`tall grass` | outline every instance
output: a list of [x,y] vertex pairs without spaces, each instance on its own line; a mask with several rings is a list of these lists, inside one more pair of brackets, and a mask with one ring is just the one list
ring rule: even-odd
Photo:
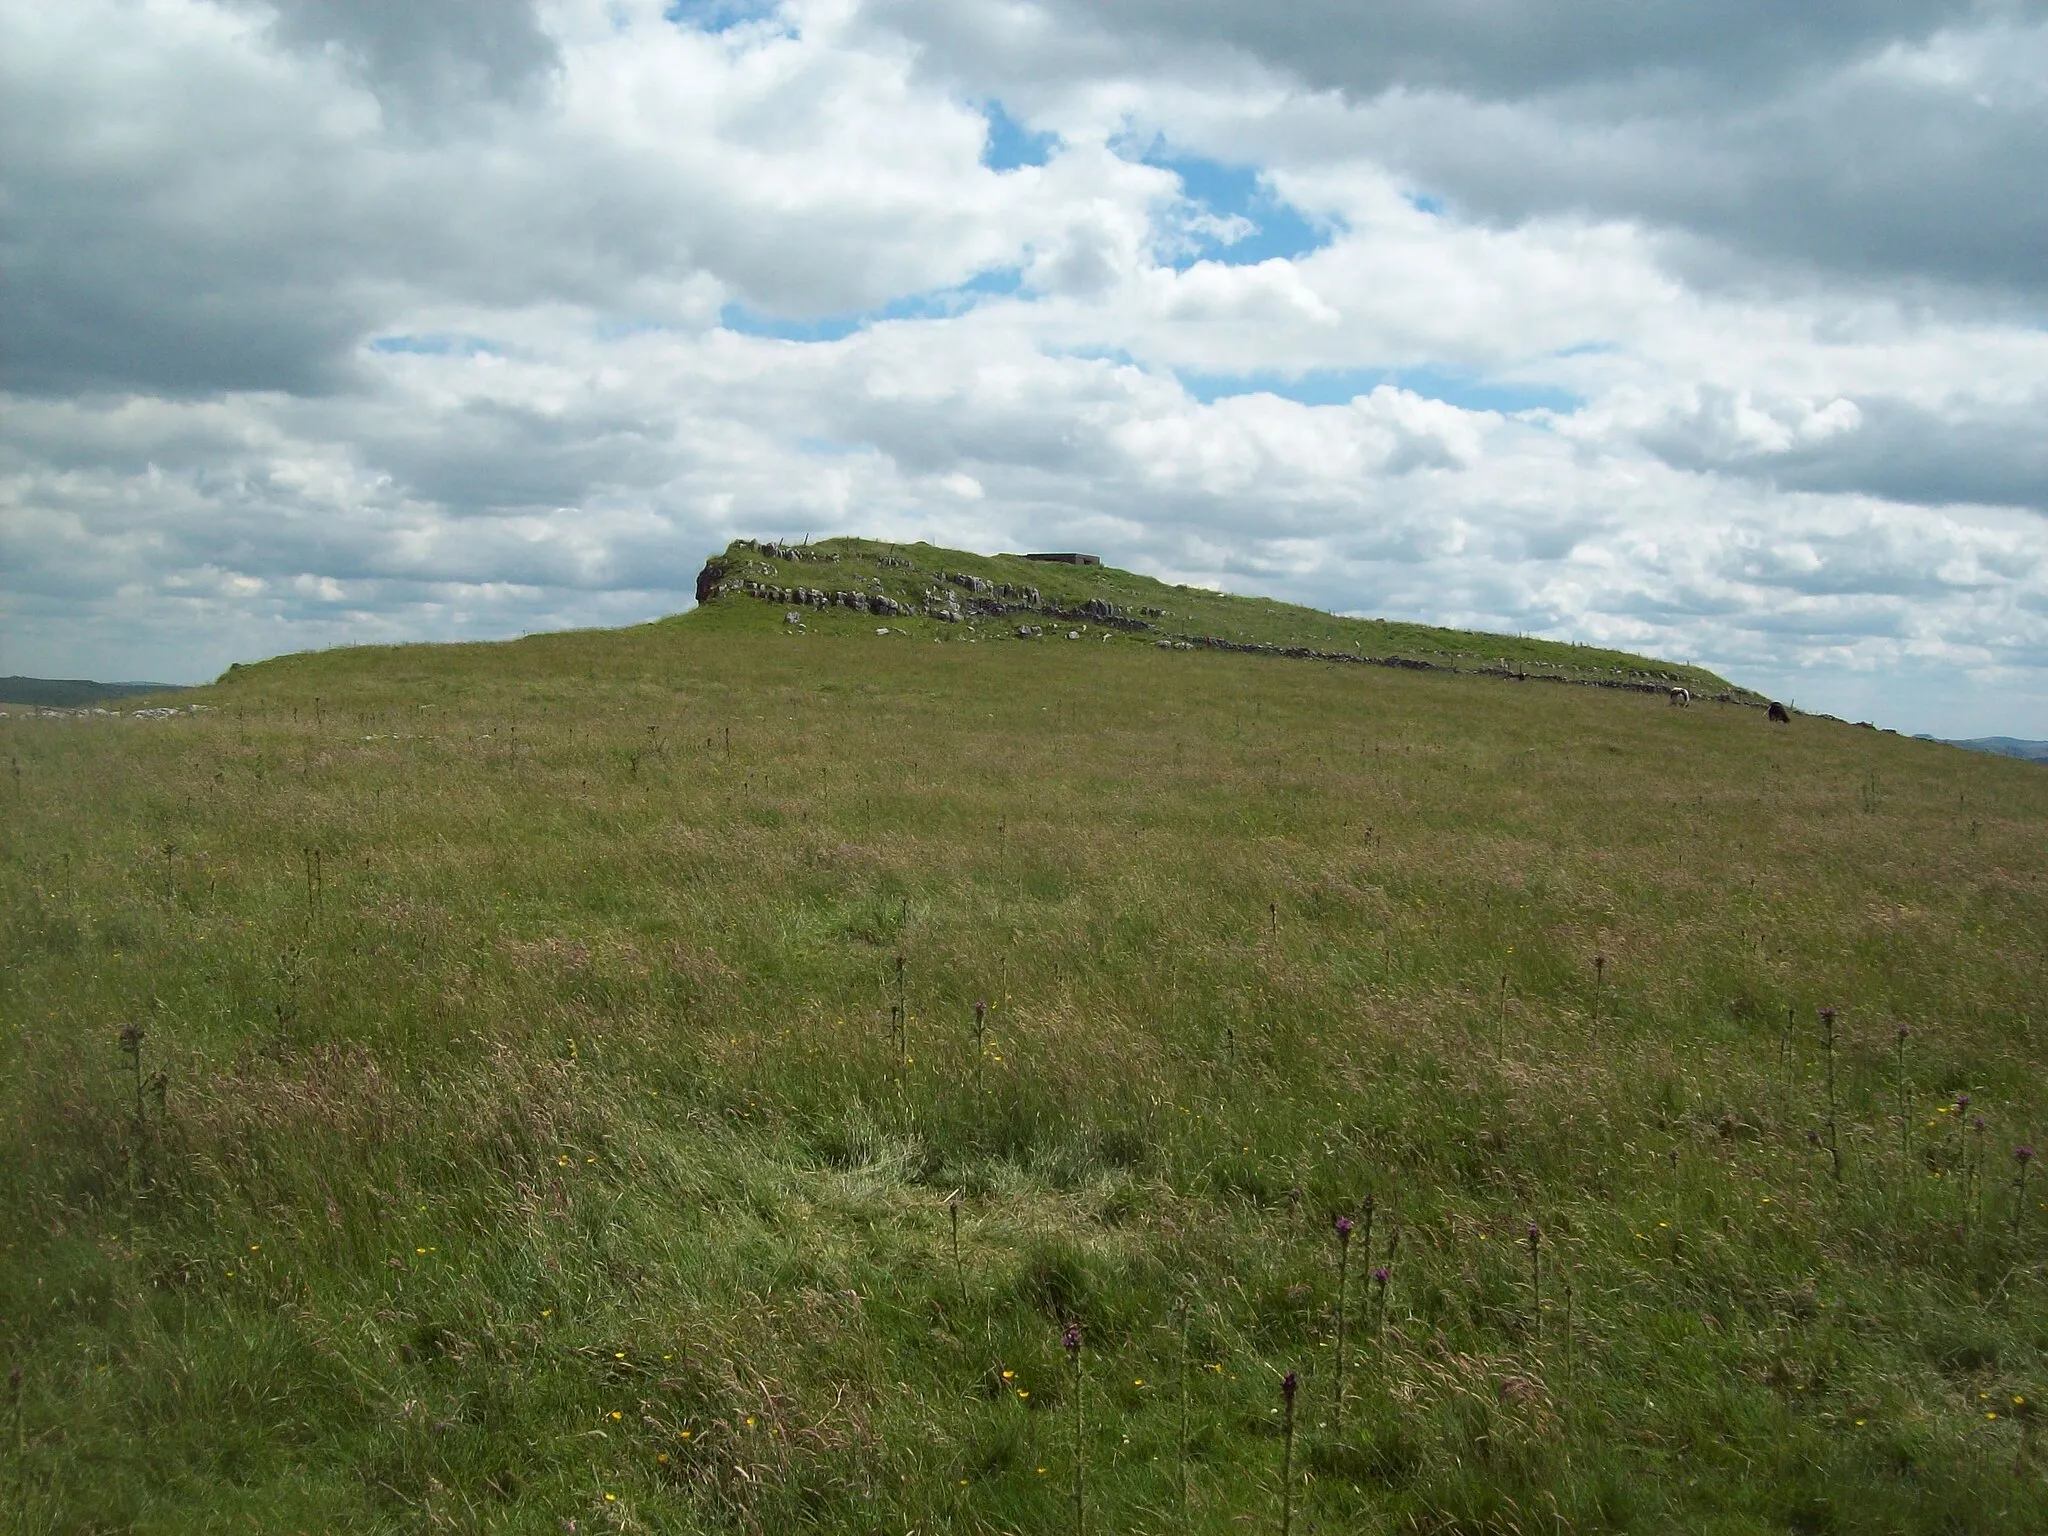
[[[2048,781],[2036,768],[1808,719],[1771,734],[1754,712],[1607,693],[1105,644],[935,643],[820,614],[799,637],[753,605],[643,629],[486,647],[326,653],[243,669],[176,721],[0,722],[23,787],[0,837],[6,1031],[0,1034],[0,1354],[19,1371],[8,1487],[28,1531],[282,1529],[1058,1530],[1082,1472],[1091,1529],[1232,1531],[1274,1518],[1275,1374],[1303,1363],[1313,1405],[1283,1493],[1303,1530],[2029,1530],[2048,1527],[2032,1414],[2043,1393],[2044,1230],[2013,1148],[2038,1144]],[[1288,1214],[1294,1189],[1310,1213],[1377,1208],[1400,1257],[1364,1253],[1375,1318],[1341,1389],[1328,1232]],[[163,1096],[140,1115],[120,1024],[141,1028]],[[1831,1062],[1833,1170],[1806,1142]],[[1059,1335],[1070,1320],[1088,1339],[1086,1414]],[[1893,1152],[1901,1102],[1928,1130]]]

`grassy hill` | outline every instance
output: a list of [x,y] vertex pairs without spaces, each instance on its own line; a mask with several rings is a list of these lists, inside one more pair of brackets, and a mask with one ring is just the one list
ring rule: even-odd
[[984,556],[932,546],[844,538],[797,546],[740,540],[709,562],[697,585],[699,599],[728,609],[749,598],[782,607],[795,602],[807,623],[853,630],[870,616],[902,621],[901,634],[1008,641],[1028,626],[1100,638],[1109,633],[1148,639],[1164,648],[1283,652],[1328,660],[1483,673],[1661,692],[1677,684],[1697,694],[1757,703],[1761,699],[1708,671],[1598,647],[1373,619],[1349,619],[1290,604],[1173,585],[1114,568],[1035,560],[1023,555]]
[[[996,624],[815,610],[728,594],[658,625],[489,645],[335,651],[238,668],[175,719],[5,719],[0,1088],[0,1368],[10,1370],[3,1506],[23,1530],[1070,1531],[1124,1530],[1543,1531],[2035,1531],[2048,1527],[2038,1403],[2048,1391],[2048,1178],[2014,1154],[2040,1137],[2048,782],[2034,766],[1841,725],[1608,690],[1162,648],[1149,630],[1081,644],[995,642]],[[1291,1442],[1280,1382],[1299,1376]]]

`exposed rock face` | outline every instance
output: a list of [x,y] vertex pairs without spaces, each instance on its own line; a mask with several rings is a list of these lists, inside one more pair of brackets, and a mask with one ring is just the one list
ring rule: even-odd
[[944,622],[953,623],[961,622],[964,617],[957,594],[943,589],[928,588],[925,592],[923,610],[926,615]]
[[779,545],[774,542],[736,541],[738,547],[750,548],[769,558],[793,562],[838,563],[841,557],[837,553],[814,550],[806,546]]
[[719,592],[729,570],[723,560],[711,559],[703,568],[697,577],[695,592],[697,602],[704,603]]

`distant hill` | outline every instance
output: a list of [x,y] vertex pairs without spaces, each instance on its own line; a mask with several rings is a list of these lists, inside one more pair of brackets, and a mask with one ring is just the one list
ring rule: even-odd
[[2025,740],[1999,736],[1953,741],[1948,743],[1962,748],[2035,762],[2048,762],[2048,741]]
[[1091,556],[982,555],[929,545],[842,538],[802,546],[739,540],[708,562],[696,583],[699,604],[754,610],[755,602],[802,614],[803,623],[853,629],[879,618],[917,633],[1003,641],[1076,633],[1119,633],[1170,648],[1238,651],[1429,670],[1481,673],[1651,691],[1682,685],[1697,695],[1760,703],[1762,698],[1704,669],[1599,647],[1377,619],[1341,617],[1302,606],[1171,584],[1094,562]]
[[180,690],[184,686],[153,682],[101,682],[78,679],[47,679],[16,676],[0,677],[0,703],[63,708],[104,704],[135,696]]

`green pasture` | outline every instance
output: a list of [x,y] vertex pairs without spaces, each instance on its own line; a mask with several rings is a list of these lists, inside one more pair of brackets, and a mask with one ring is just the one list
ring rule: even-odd
[[[2048,773],[1841,723],[1594,688],[1158,647],[1148,635],[1019,641],[1009,633],[727,599],[663,624],[494,645],[335,651],[238,668],[181,716],[0,719],[0,1010],[0,1466],[0,1527],[24,1531],[1069,1532],[2032,1532],[2048,1529],[2048,1172],[2014,1156],[2045,1133]],[[1290,1439],[1280,1380],[1300,1376]]]

